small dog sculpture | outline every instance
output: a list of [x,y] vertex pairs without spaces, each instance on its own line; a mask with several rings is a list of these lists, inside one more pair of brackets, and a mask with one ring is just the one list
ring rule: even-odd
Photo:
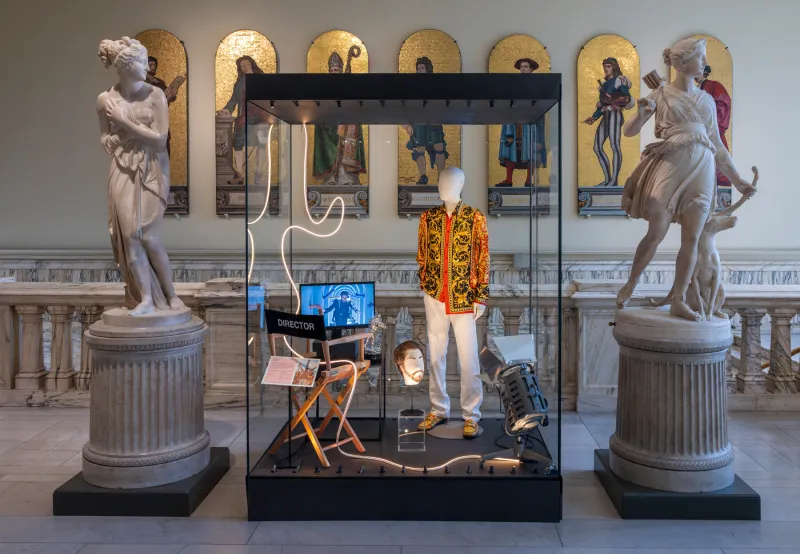
[[[723,318],[728,317],[721,311],[725,298],[725,291],[722,276],[721,260],[716,246],[715,239],[718,232],[733,228],[739,219],[731,215],[748,200],[751,196],[742,196],[735,204],[713,215],[705,225],[699,239],[696,265],[693,272],[691,285],[686,299],[687,305],[704,319],[709,320],[715,317]],[[674,285],[665,299],[659,302],[651,299],[649,303],[653,306],[662,306],[671,302],[674,292]],[[756,186],[759,177],[757,168],[753,167],[754,177],[753,186]]]

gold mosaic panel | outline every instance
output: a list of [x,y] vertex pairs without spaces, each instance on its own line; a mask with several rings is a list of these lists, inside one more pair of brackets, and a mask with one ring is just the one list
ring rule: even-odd
[[[188,186],[188,88],[189,84],[188,79],[178,89],[176,99],[169,104],[170,158],[170,185]],[[168,87],[177,77],[186,77],[188,69],[187,56],[183,43],[176,37],[167,31],[159,30],[148,30],[140,33],[135,37],[147,49],[148,55],[158,59],[156,77],[162,79]]]
[[[551,61],[547,48],[532,36],[518,34],[505,37],[494,46],[489,57],[489,73],[516,73],[520,71],[514,67],[518,59],[529,58],[540,66],[533,73],[549,73],[551,69]],[[498,154],[500,146],[501,125],[489,125],[488,130],[488,186],[491,187],[505,180],[506,176],[506,169],[500,165]],[[545,146],[548,151],[547,167],[537,168],[533,179],[537,186],[547,186],[550,182],[550,170],[552,158],[549,153],[549,144],[545,140]],[[513,172],[513,186],[523,186],[527,176],[527,171],[520,169]],[[549,117],[545,115],[545,136],[549,138]]]
[[[309,48],[307,55],[307,73],[329,73],[329,59],[335,51],[340,56],[345,66],[349,63],[351,73],[369,73],[369,58],[367,49],[363,41],[353,34],[343,30],[332,30],[321,35],[314,40]],[[314,125],[308,125],[308,148],[307,174],[310,185],[318,184],[313,176],[314,144]],[[362,126],[366,172],[358,175],[360,185],[369,185],[369,125]],[[343,67],[343,72],[348,72],[347,67]]]
[[[265,36],[257,31],[249,30],[238,30],[226,36],[218,46],[215,58],[215,111],[222,109],[232,98],[235,84],[238,78],[237,61],[241,56],[251,56],[262,73],[277,73],[277,54],[271,41]],[[260,136],[265,136],[269,126],[264,125],[249,137],[247,159],[248,183],[256,183],[255,173],[265,170],[267,163],[262,151],[258,151],[256,147],[250,144]],[[275,126],[270,143],[272,162],[271,181],[273,185],[278,184],[281,164],[284,160],[280,157],[278,130]],[[230,114],[236,117],[240,109],[238,105]],[[264,110],[252,107],[257,112]]]
[[[398,68],[399,73],[416,73],[416,59],[426,57],[430,59],[435,73],[461,73],[461,56],[459,46],[451,36],[441,31],[428,29],[416,32],[406,39],[400,50]],[[398,126],[398,184],[403,185],[415,184],[419,178],[418,166],[411,156],[411,151],[405,146],[409,141],[409,134],[402,126]],[[445,166],[461,167],[461,125],[444,125],[443,128],[449,156],[445,162]],[[430,186],[438,184],[438,171],[432,170],[426,153],[426,168]]]
[[[599,98],[598,81],[603,81],[604,75],[602,61],[608,57],[616,58],[622,72],[631,82],[631,95],[634,100],[634,108],[622,111],[626,120],[635,115],[635,101],[640,95],[640,72],[639,57],[634,45],[624,38],[616,35],[601,35],[591,40],[581,49],[577,64],[577,127],[578,187],[593,187],[603,182],[604,177],[600,163],[593,149],[595,135],[602,119],[590,125],[583,122],[595,112]],[[640,155],[640,137],[623,137],[621,141],[622,164],[618,182],[621,190],[627,178],[638,163]],[[604,150],[611,160],[612,154],[609,142],[605,141]]]
[[247,30],[239,30],[228,35],[221,42],[216,52],[215,65],[216,110],[222,109],[230,99],[237,76],[236,60],[245,55],[251,56],[264,73],[277,73],[277,56],[273,45],[267,37],[257,31]]

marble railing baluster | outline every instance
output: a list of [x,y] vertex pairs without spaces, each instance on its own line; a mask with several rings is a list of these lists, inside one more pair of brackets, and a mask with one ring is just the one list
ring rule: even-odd
[[520,333],[520,319],[525,309],[525,308],[521,306],[502,306],[500,309],[503,319],[504,336],[512,336]]
[[17,330],[17,315],[14,310],[13,306],[4,305],[0,305],[0,389],[7,390],[13,388],[14,375],[17,370],[18,355]]
[[[71,284],[64,284],[63,290],[55,283],[18,283],[0,289],[0,389],[40,390],[45,384],[50,391],[71,385],[68,375],[73,374],[78,391],[77,402],[89,401],[85,393],[90,387],[92,370],[87,348],[81,342],[81,366],[73,368],[69,361],[68,324],[70,305],[78,311],[83,331],[100,318],[103,309],[122,304],[124,290],[95,289],[88,282],[85,290],[78,290]],[[614,295],[590,288],[583,289],[582,305],[571,288],[564,289],[561,345],[556,344],[558,319],[554,289],[538,298],[531,331],[527,327],[527,298],[498,295],[491,297],[486,313],[477,323],[479,342],[482,347],[489,332],[510,335],[531,332],[536,333],[539,374],[543,387],[555,388],[558,382],[558,351],[560,347],[563,408],[574,409],[580,385],[595,396],[611,399],[615,394],[616,368],[609,366],[595,356],[613,348],[607,323],[614,320]],[[726,376],[729,394],[741,398],[735,409],[774,405],[779,409],[791,405],[788,393],[797,394],[800,378],[789,358],[791,322],[797,315],[796,292],[760,288],[755,284],[752,290],[734,287],[729,291],[726,309],[742,327],[743,338],[736,337],[741,350],[741,361],[728,353]],[[246,363],[238,348],[230,351],[232,334],[239,333],[244,309],[243,300],[235,294],[209,295],[207,285],[182,284],[184,301],[213,328],[228,327],[227,335],[209,333],[206,369],[215,363],[215,371],[206,374],[206,391],[213,405],[224,396],[225,405],[242,401],[237,397],[244,388],[243,372]],[[378,311],[387,319],[401,310],[404,319],[390,330],[385,342],[389,355],[398,340],[407,336],[409,326],[414,337],[426,344],[426,322],[422,300],[417,289],[393,290],[389,295],[378,295]],[[37,302],[48,306],[52,325],[51,375],[45,371],[42,327],[44,310]],[[278,309],[288,310],[294,301],[288,287],[270,287],[271,299]],[[450,386],[457,383],[457,345],[451,341],[448,354]],[[761,329],[767,330],[763,318],[767,313],[769,317],[772,340],[769,351],[761,347]],[[611,402],[598,403],[591,397],[586,406],[590,409],[611,409]],[[502,330],[499,319],[490,325],[489,315],[495,307],[502,316]],[[254,365],[263,365],[256,348],[251,354]],[[767,354],[771,360],[769,372],[760,371]],[[25,395],[6,395],[13,404]],[[400,306],[409,306],[410,323]],[[305,344],[295,340],[295,349],[305,349]],[[784,393],[784,398],[777,398],[767,392]],[[458,396],[457,388],[452,390],[454,399]],[[583,315],[576,310],[580,305]]]
[[481,351],[487,343],[487,338],[489,318],[491,311],[491,305],[489,305],[481,316],[476,322],[476,330],[478,345],[478,351]]
[[51,326],[50,367],[46,381],[46,390],[51,391],[63,391],[75,388],[75,373],[72,360],[72,325],[75,308],[67,305],[48,306]]
[[95,306],[84,306],[79,311],[79,320],[81,324],[81,341],[80,345],[81,363],[80,370],[75,379],[76,389],[86,391],[90,390],[91,379],[92,375],[92,362],[90,353],[85,338],[85,334],[91,325],[100,319],[103,310],[102,306],[93,305]]
[[556,367],[556,387],[558,387],[558,379],[561,378],[561,392],[563,400],[563,409],[570,410],[576,409],[576,401],[579,371],[578,364],[579,324],[577,308],[564,306],[562,314],[561,361],[561,374]]
[[[387,364],[391,362],[394,350],[397,344],[397,338],[396,333],[397,325],[396,321],[400,310],[400,307],[389,306],[378,308],[378,312],[381,316],[385,326],[381,333],[381,342],[380,346],[381,352],[385,355],[385,359]],[[387,372],[393,368],[387,367]]]
[[792,365],[791,352],[791,322],[798,310],[790,308],[770,308],[768,312],[771,319],[770,365],[767,377],[767,390],[771,393],[796,393],[797,389]]
[[266,329],[263,314],[263,306],[257,304],[255,309],[249,309],[247,312],[249,336],[247,339],[248,343],[248,363],[250,363],[250,385],[254,386],[259,384],[262,378],[262,374],[266,367],[268,350]]
[[[208,381],[206,357],[208,342],[208,338],[207,336],[203,343],[201,357],[201,367],[203,368],[202,375],[203,384],[204,390],[207,385]],[[206,320],[206,315],[205,313],[206,307],[201,305],[192,305],[191,308],[193,317],[195,316],[204,321]],[[82,339],[82,349],[84,345]],[[79,390],[87,390],[85,389],[81,389],[78,387]]]
[[20,315],[21,341],[20,361],[19,372],[14,379],[14,388],[20,390],[41,390],[47,373],[44,366],[43,351],[43,317],[45,310],[42,306],[30,305],[16,306],[16,311]]
[[766,309],[750,308],[742,308],[738,310],[742,324],[741,358],[739,370],[736,377],[738,393],[766,393],[766,376],[762,373],[760,351],[761,329],[762,319],[766,313]]
[[[726,354],[726,373],[727,393],[736,393],[736,377],[737,371],[734,365],[734,358],[732,354],[733,349],[733,345],[728,350]],[[731,322],[732,329],[734,327],[734,318],[737,312],[732,308],[724,308],[723,310],[728,316]],[[734,338],[734,344],[735,342],[735,336]]]
[[408,313],[412,320],[412,338],[418,341],[423,345],[427,345],[427,333],[425,311],[424,306],[420,303],[413,302],[415,303],[408,305]]
[[540,385],[549,390],[554,390],[556,383],[555,377],[556,369],[556,347],[557,325],[558,321],[557,317],[556,308],[548,307],[541,307],[543,327],[542,326],[543,344],[543,355],[540,365]]

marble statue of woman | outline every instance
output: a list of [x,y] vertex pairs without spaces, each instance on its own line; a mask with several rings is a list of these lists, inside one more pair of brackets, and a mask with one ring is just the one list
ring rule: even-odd
[[98,96],[97,109],[101,132],[101,144],[112,157],[108,193],[108,217],[113,253],[126,287],[126,305],[132,308],[130,316],[140,316],[159,310],[179,310],[184,305],[176,295],[172,282],[169,259],[160,239],[160,231],[170,186],[169,161],[166,146],[168,131],[168,106],[163,90],[145,83],[148,69],[148,55],[144,46],[137,40],[124,36],[121,40],[104,40],[100,43],[98,55],[106,68],[115,67],[120,82]]
[[676,69],[676,78],[672,83],[659,85],[648,97],[638,99],[638,114],[624,125],[623,132],[628,137],[637,135],[646,121],[655,113],[655,136],[662,141],[646,146],[641,160],[625,184],[622,203],[623,208],[631,217],[644,219],[649,222],[648,232],[637,247],[629,279],[617,296],[617,307],[623,308],[631,296],[640,276],[650,262],[672,223],[677,222],[681,227],[681,245],[676,262],[674,290],[670,311],[673,315],[695,321],[703,318],[686,304],[686,295],[696,262],[699,237],[713,210],[717,166],[743,196],[752,196],[755,192],[753,185],[742,178],[736,170],[719,134],[715,104],[712,97],[694,85],[694,79],[702,74],[706,65],[706,45],[703,39],[684,39],[664,51],[664,61]]

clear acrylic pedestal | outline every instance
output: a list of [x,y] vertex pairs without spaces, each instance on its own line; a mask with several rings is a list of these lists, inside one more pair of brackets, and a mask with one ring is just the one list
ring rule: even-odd
[[426,444],[426,432],[418,430],[418,426],[425,420],[425,412],[421,410],[411,409],[406,409],[398,411],[398,452],[409,452],[413,451],[420,452],[424,452]]

